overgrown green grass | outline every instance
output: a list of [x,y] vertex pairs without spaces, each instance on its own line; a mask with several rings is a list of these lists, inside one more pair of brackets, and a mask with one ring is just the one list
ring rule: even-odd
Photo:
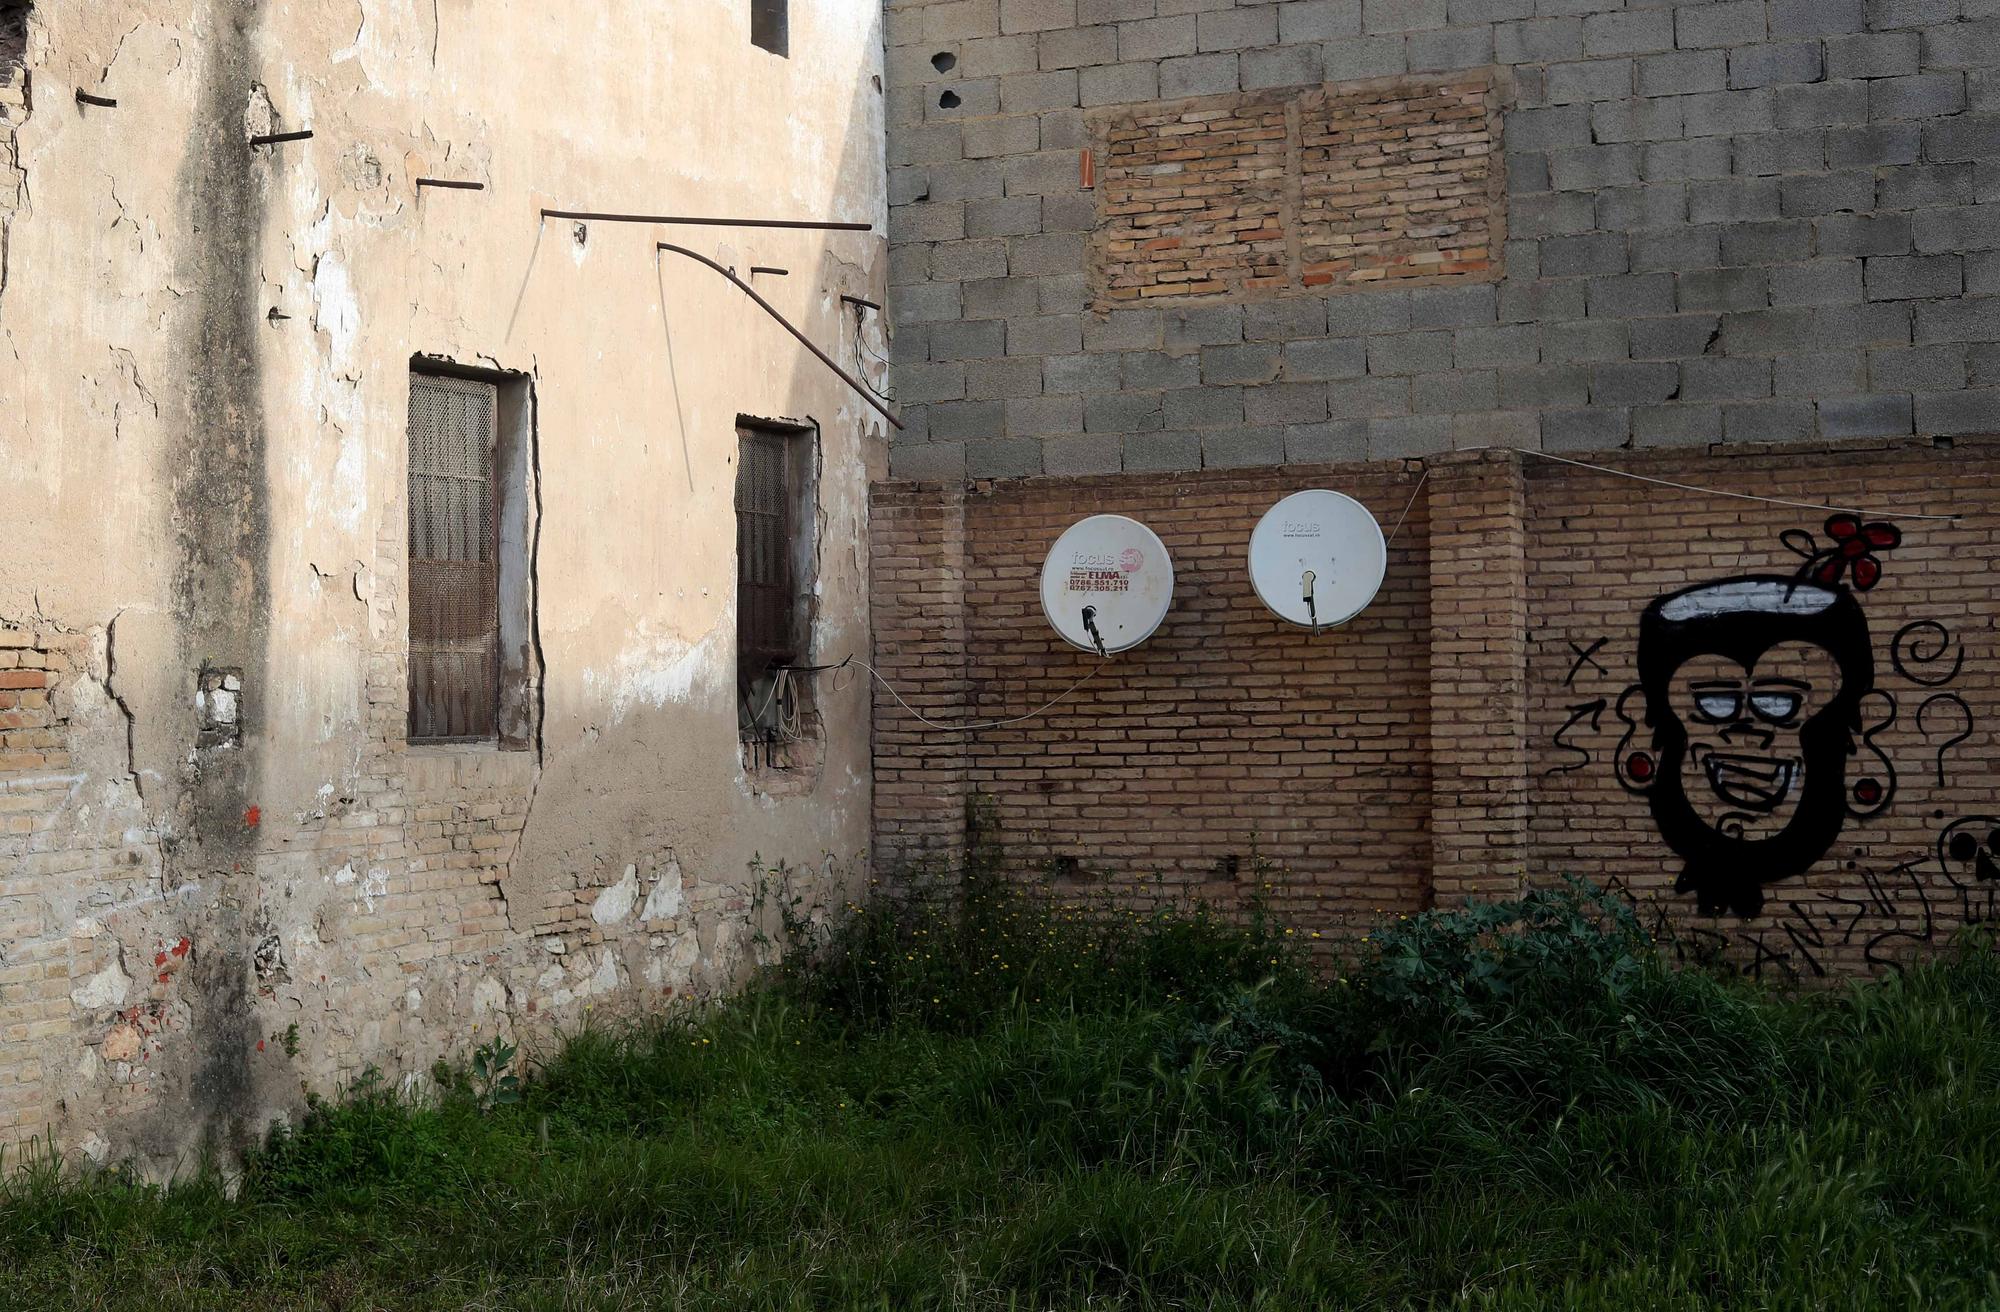
[[463,1071],[418,1107],[369,1084],[313,1115],[252,1159],[233,1198],[209,1175],[161,1192],[107,1174],[83,1181],[45,1164],[0,1187],[0,1308],[638,1308],[1999,1307],[2000,964],[1984,942],[1900,977],[1819,998],[1786,999],[1661,963],[1623,908],[1579,886],[1401,923],[1376,936],[1346,976],[1314,973],[1298,936],[1260,921],[1235,929],[1199,913],[1090,916],[983,883],[964,898],[858,908],[825,947],[735,1003],[636,1029],[578,1034],[515,1092]]

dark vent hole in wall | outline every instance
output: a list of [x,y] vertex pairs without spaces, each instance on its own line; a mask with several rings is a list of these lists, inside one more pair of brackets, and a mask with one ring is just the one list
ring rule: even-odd
[[961,99],[958,94],[947,89],[941,95],[938,102],[941,108],[950,109],[957,108],[961,103]]
[[957,62],[956,56],[949,51],[940,51],[932,57],[931,62],[935,70],[939,72],[947,72],[953,69]]
[[776,55],[785,56],[789,55],[788,0],[751,0],[751,37],[753,44]]

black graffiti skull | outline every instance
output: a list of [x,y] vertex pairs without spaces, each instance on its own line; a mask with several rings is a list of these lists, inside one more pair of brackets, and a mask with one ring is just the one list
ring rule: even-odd
[[[1850,814],[1871,814],[1886,804],[1894,779],[1886,764],[1848,785],[1848,760],[1857,748],[1864,703],[1874,689],[1874,661],[1865,615],[1850,592],[1781,576],[1746,576],[1701,584],[1656,600],[1639,619],[1638,684],[1620,700],[1619,713],[1629,727],[1617,757],[1620,781],[1646,796],[1659,834],[1684,863],[1676,891],[1694,891],[1701,912],[1753,916],[1762,909],[1764,884],[1802,874],[1827,853]],[[1642,701],[1644,731],[1635,717],[1633,702]]]
[[1962,818],[1948,825],[1939,836],[1936,849],[1938,861],[1948,882],[1959,891],[1964,919],[1969,923],[2000,920],[2000,815],[1977,815]]
[[1974,816],[1954,822],[1940,836],[1937,853],[1947,872],[1964,881],[1985,884],[2000,880],[2000,816]]

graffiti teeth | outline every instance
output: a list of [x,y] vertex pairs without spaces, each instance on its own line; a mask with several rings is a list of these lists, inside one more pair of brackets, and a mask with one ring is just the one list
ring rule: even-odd
[[1716,794],[1732,804],[1759,811],[1772,811],[1789,795],[1797,770],[1797,763],[1766,757],[1712,753],[1703,761],[1710,785]]

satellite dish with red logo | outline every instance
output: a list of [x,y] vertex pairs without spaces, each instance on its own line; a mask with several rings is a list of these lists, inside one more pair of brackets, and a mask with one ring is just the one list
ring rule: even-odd
[[1073,646],[1105,656],[1130,649],[1149,638],[1162,621],[1171,602],[1175,575],[1170,557],[1159,537],[1143,524],[1123,516],[1104,514],[1086,518],[1069,527],[1050,549],[1041,574],[1041,605],[1051,625]]

